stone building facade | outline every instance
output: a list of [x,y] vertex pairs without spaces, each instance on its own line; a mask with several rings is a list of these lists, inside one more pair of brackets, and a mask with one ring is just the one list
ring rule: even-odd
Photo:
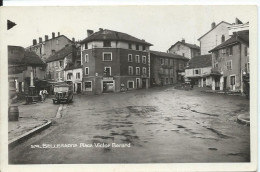
[[125,33],[118,32],[110,30],[105,30],[101,29],[96,33],[91,32],[88,37],[81,42],[81,60],[83,67],[83,91],[87,94],[99,94],[103,92],[117,92],[141,88],[149,88],[149,47],[151,44],[143,40],[141,40]]
[[161,86],[175,84],[178,82],[182,82],[183,81],[183,77],[182,72],[184,72],[185,66],[189,59],[179,55],[169,53],[154,51],[150,51],[150,76],[151,86]]

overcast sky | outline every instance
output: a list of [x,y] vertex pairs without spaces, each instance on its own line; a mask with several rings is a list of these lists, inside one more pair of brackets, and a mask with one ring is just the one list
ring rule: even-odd
[[198,38],[210,30],[211,24],[214,20],[218,24],[219,22],[224,21],[231,23],[235,22],[235,17],[239,18],[242,22],[246,22],[255,17],[251,12],[256,9],[248,6],[236,6],[231,6],[103,6],[81,7],[21,7],[17,8],[13,7],[9,7],[8,12],[8,19],[18,24],[7,32],[8,37],[7,41],[9,45],[14,45],[26,47],[32,45],[32,40],[42,37],[44,41],[44,35],[49,35],[49,39],[52,32],[64,34],[69,38],[75,37],[76,40],[81,40],[85,38],[87,34],[86,30],[89,29],[96,31],[100,28],[113,30],[127,33],[140,39],[144,39],[154,45],[150,49],[160,51],[166,51],[171,45],[185,37],[186,42],[199,45]]

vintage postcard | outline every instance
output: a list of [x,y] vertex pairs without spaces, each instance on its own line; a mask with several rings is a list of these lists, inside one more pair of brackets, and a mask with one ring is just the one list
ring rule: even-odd
[[1,117],[1,171],[33,171],[37,170],[52,171],[62,170],[67,171],[257,171],[257,48],[257,6],[249,5],[211,5],[207,6],[183,5],[156,5],[96,6],[45,7],[0,7],[1,25],[0,39],[1,57]]

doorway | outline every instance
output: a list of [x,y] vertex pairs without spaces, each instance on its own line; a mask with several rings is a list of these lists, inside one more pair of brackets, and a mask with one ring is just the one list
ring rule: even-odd
[[78,94],[81,93],[81,83],[77,83],[77,92]]
[[224,77],[223,90],[226,90],[227,88],[227,77]]
[[146,88],[146,79],[144,77],[142,80],[142,88]]
[[136,87],[137,89],[140,88],[140,78],[136,78]]

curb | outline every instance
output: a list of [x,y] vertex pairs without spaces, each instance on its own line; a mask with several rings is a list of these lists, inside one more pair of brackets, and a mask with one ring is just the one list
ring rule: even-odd
[[35,134],[43,130],[48,128],[52,123],[49,119],[47,122],[47,123],[44,124],[27,132],[23,134],[22,135],[15,138],[9,141],[8,142],[8,148],[11,149],[18,145],[19,144],[23,142],[27,139],[34,135]]
[[237,120],[237,122],[245,125],[250,126],[250,121],[246,120],[242,118],[242,115],[238,115]]

